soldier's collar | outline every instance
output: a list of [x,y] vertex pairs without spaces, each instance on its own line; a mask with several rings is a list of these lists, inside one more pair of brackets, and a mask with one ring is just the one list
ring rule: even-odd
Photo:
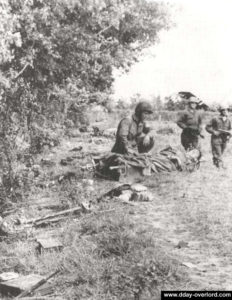
[[141,124],[141,122],[135,114],[134,115],[133,113],[132,118],[135,122],[139,124],[140,122]]
[[192,113],[195,113],[196,111],[196,109],[188,108],[188,111]]

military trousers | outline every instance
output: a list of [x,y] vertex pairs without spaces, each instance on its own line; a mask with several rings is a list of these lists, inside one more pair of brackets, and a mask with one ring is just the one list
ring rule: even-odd
[[192,149],[196,149],[200,150],[200,144],[199,137],[200,136],[196,135],[189,134],[183,131],[181,135],[181,143],[182,145],[186,151]]
[[227,144],[227,142],[217,143],[211,142],[211,145],[213,157],[213,163],[218,167],[219,167],[221,163],[222,165],[222,156],[226,148]]

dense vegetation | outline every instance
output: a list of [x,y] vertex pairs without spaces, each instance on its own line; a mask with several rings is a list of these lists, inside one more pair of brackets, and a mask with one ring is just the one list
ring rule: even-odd
[[113,79],[113,69],[117,68],[127,71],[134,62],[138,61],[141,50],[158,41],[158,32],[162,29],[168,29],[169,17],[166,6],[159,2],[139,0],[22,0],[0,0],[0,36],[1,40],[0,55],[0,83],[1,91],[0,100],[1,122],[1,143],[3,179],[11,191],[15,184],[14,177],[15,163],[21,161],[25,162],[25,151],[28,157],[32,154],[42,149],[44,144],[53,145],[57,143],[57,137],[51,136],[51,130],[66,125],[72,126],[73,117],[69,120],[70,116],[79,117],[83,120],[83,113],[87,104],[106,103],[111,90]]

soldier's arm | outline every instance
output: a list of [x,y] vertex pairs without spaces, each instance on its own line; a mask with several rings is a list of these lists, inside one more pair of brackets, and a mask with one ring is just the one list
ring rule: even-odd
[[229,119],[229,125],[228,128],[229,126],[228,130],[231,131],[231,121]]
[[202,127],[202,117],[199,113],[198,119],[199,133],[201,133],[203,128]]
[[177,125],[182,129],[183,129],[187,128],[186,121],[186,116],[183,112],[181,115],[180,114],[177,121]]
[[229,119],[228,130],[228,136],[227,134],[228,141],[230,139],[232,135],[231,130],[231,122]]
[[126,154],[128,154],[128,148],[129,144],[128,140],[128,136],[130,128],[130,119],[126,118],[124,119],[122,119],[119,125],[118,130],[118,138],[121,143],[123,146]]
[[215,125],[214,127],[215,119],[211,119],[209,123],[207,124],[205,128],[207,132],[211,134],[215,134],[216,130]]

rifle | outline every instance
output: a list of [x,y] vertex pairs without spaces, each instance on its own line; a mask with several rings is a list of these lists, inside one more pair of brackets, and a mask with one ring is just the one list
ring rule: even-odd
[[231,136],[232,136],[230,131],[226,130],[218,129],[218,131],[219,131],[221,136],[223,140],[228,141],[230,140]]
[[218,129],[219,132],[223,134],[230,135],[231,135],[231,132],[227,130]]

